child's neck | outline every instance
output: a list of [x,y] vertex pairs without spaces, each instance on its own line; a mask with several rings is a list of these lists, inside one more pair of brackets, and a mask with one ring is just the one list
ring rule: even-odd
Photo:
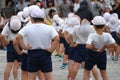
[[102,35],[103,33],[103,29],[97,29],[96,32],[98,35]]

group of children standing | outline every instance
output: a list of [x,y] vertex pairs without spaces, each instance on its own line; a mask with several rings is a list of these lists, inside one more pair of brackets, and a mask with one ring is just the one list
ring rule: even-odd
[[[14,80],[17,80],[18,74],[18,67],[21,66],[22,71],[22,75],[21,80],[35,80],[37,75],[38,76],[40,80],[53,80],[52,69],[52,64],[51,55],[56,49],[56,52],[60,55],[64,52],[63,64],[66,65],[66,62],[69,58],[68,69],[68,80],[75,80],[80,66],[81,64],[84,70],[84,75],[83,79],[86,80],[92,80],[91,75],[91,73],[92,73],[95,79],[95,80],[99,80],[97,68],[100,69],[101,75],[103,79],[104,80],[108,80],[107,72],[106,71],[107,59],[106,55],[107,55],[106,51],[112,48],[112,49],[116,50],[116,55],[114,59],[117,60],[120,52],[119,46],[120,40],[120,26],[119,24],[120,22],[116,14],[110,15],[109,17],[108,23],[105,17],[99,16],[94,17],[92,21],[90,22],[86,19],[81,20],[78,16],[73,13],[69,13],[67,18],[63,20],[59,16],[54,14],[52,15],[54,20],[53,27],[50,26],[44,23],[44,20],[45,16],[44,11],[37,6],[33,5],[34,6],[27,7],[16,15],[11,17],[10,21],[7,23],[1,33],[0,37],[0,41],[3,47],[7,47],[7,63],[4,75],[4,80],[9,80],[10,73],[13,67]],[[64,68],[64,66],[61,67]],[[92,23],[93,25],[90,24]],[[106,31],[108,32],[103,32]],[[92,72],[90,73],[91,70]]]

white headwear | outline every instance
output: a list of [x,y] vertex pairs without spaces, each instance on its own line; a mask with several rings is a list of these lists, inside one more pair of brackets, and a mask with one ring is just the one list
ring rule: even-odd
[[55,15],[54,14],[53,19],[57,24],[61,25],[64,21],[64,20],[57,15]]
[[21,11],[17,13],[17,17],[18,17],[20,21],[23,21],[23,16],[22,18],[23,12]]
[[15,31],[19,30],[21,27],[21,23],[19,19],[15,18],[16,19],[11,19],[10,24],[10,28]]
[[38,18],[44,18],[45,16],[45,14],[43,10],[39,8],[36,8],[33,10],[32,11],[30,14],[31,17]]
[[111,14],[107,12],[103,14],[103,18],[108,22],[111,16]]
[[81,21],[80,17],[76,15],[73,16],[68,18],[66,23],[67,23],[68,26],[73,27],[77,25],[80,25],[80,21]]
[[32,11],[33,10],[37,8],[40,9],[37,5],[31,5],[33,6],[29,6],[29,15]]
[[71,12],[69,13],[68,14],[68,18],[74,16],[75,14]]
[[118,14],[116,13],[114,13],[110,15],[112,16],[110,17],[114,16],[112,17],[116,17],[116,19],[120,19],[118,18]]
[[29,7],[25,7],[23,10],[23,16],[25,19],[29,17]]
[[109,22],[111,25],[115,25],[119,23],[119,19],[117,17],[113,16],[111,16],[109,20]]
[[106,24],[106,20],[101,16],[98,16],[94,17],[92,21],[93,25],[105,25]]

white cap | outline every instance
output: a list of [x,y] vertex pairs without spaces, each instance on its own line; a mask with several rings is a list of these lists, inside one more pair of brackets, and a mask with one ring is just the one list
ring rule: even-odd
[[118,18],[118,14],[116,13],[114,13],[110,15],[112,16],[110,17],[114,16],[112,17],[116,17],[116,19],[120,19]]
[[31,11],[37,8],[40,9],[37,5],[31,5],[33,6],[29,6],[29,13],[33,12]]
[[98,16],[94,17],[92,21],[93,25],[105,25],[106,24],[106,20],[101,16]]
[[80,21],[81,21],[80,17],[76,15],[73,16],[67,19],[67,22],[66,22],[68,26],[73,27],[77,25],[80,25]]
[[11,17],[11,21],[13,19],[19,19],[18,16],[15,15]]
[[111,16],[111,14],[107,12],[106,11],[103,15],[103,18],[108,22]]
[[36,8],[33,10],[32,11],[30,14],[31,17],[38,18],[44,18],[45,16],[45,14],[43,10],[39,8]]
[[19,19],[12,19],[10,22],[10,28],[15,31],[19,30],[21,27],[21,23]]
[[53,19],[57,24],[61,25],[64,21],[64,20],[57,15],[55,15],[54,14]]
[[22,18],[23,12],[21,11],[17,13],[17,17],[18,17],[20,21],[23,21],[23,16]]
[[23,15],[22,15],[25,19],[29,17],[29,7],[25,7],[23,10]]
[[53,18],[54,22],[55,21],[60,17],[58,15],[54,15]]
[[68,14],[68,18],[74,16],[75,14],[71,12],[69,13]]
[[111,25],[115,25],[119,23],[119,19],[117,17],[113,16],[111,16],[109,20],[109,22]]

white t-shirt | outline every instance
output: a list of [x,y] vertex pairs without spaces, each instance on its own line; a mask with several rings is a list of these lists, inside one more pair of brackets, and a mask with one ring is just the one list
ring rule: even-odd
[[114,25],[109,22],[105,25],[108,26],[111,32],[112,32],[116,31],[118,26],[120,25],[120,20],[119,23],[118,23]]
[[41,23],[42,24],[34,24],[28,25],[21,29],[18,34],[22,35],[23,37],[27,37],[28,44],[33,48],[30,49],[43,49],[50,48],[51,47],[51,43],[52,39],[58,35],[58,34],[54,28],[45,24]]
[[12,33],[12,31],[11,31],[9,26],[7,25],[10,23],[7,23],[3,29],[1,33],[1,35],[5,36],[5,38],[6,36],[8,40],[13,41],[15,39],[16,35],[17,34]]
[[120,24],[117,28],[116,32],[120,34]]
[[104,32],[102,35],[98,35],[97,33],[92,33],[90,34],[86,43],[87,44],[93,45],[97,48],[98,52],[102,47],[103,49],[104,45],[112,44],[116,42],[115,41],[112,37],[111,34],[107,33]]
[[73,8],[74,12],[77,12],[80,7],[80,3],[74,3],[74,10]]
[[74,35],[72,36],[76,38],[76,40],[75,42],[78,44],[85,44],[90,33],[94,33],[95,31],[93,26],[91,25],[82,24],[81,26],[76,27],[73,29],[72,30],[70,33],[70,34]]

